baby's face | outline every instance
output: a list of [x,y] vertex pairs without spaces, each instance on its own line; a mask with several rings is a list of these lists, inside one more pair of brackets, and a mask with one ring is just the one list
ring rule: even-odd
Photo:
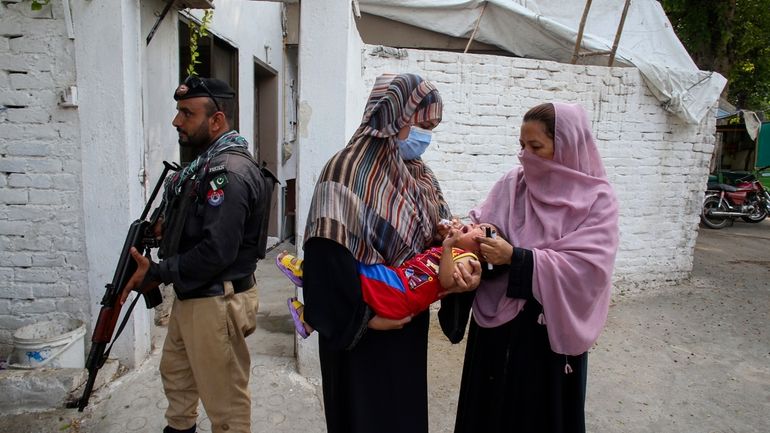
[[481,237],[485,236],[485,231],[482,225],[472,223],[464,225],[460,228],[461,235],[455,245],[455,247],[474,253],[477,255],[480,253],[479,248],[479,243],[474,239],[477,237]]

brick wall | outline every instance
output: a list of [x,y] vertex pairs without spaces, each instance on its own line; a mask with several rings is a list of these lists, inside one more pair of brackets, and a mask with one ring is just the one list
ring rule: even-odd
[[0,1],[0,356],[6,355],[12,346],[12,332],[19,327],[58,316],[66,316],[86,320],[89,309],[83,234],[78,116],[77,108],[63,108],[58,105],[59,92],[75,83],[74,42],[67,37],[62,2],[55,1],[38,12],[31,11],[29,1]]
[[403,57],[377,54],[370,45],[364,49],[362,74],[369,89],[377,75],[386,72],[415,72],[436,83],[444,102],[444,119],[435,132],[433,144],[426,153],[425,160],[436,173],[453,212],[462,215],[481,201],[497,179],[517,162],[519,128],[523,114],[534,105],[553,100],[581,103],[589,113],[595,137],[610,179],[619,197],[621,242],[616,264],[615,282],[620,290],[637,290],[650,284],[687,278],[691,270],[698,219],[714,138],[714,119],[711,115],[699,125],[690,125],[663,110],[659,101],[652,97],[637,69],[568,65],[538,60],[481,55],[467,55],[434,51],[402,50]]

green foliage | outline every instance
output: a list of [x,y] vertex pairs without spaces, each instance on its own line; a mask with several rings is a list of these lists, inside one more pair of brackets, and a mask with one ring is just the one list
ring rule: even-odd
[[35,11],[39,11],[40,10],[45,6],[49,4],[51,0],[32,0],[31,5],[31,10]]
[[678,36],[700,69],[715,70],[728,78],[727,99],[739,108],[770,112],[770,0],[662,0],[661,3]]
[[188,26],[190,35],[189,45],[190,51],[190,59],[186,70],[187,76],[193,76],[198,75],[194,67],[202,62],[198,59],[200,55],[198,48],[198,42],[200,38],[208,36],[208,27],[213,17],[213,9],[207,9],[204,14],[203,18],[199,24],[191,20]]

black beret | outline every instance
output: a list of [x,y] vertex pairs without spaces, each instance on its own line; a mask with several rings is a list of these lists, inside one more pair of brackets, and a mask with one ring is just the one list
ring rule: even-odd
[[227,99],[231,99],[235,97],[235,91],[225,82],[220,79],[191,76],[186,79],[184,83],[180,84],[175,91],[174,96],[174,100],[180,100],[199,97],[213,97]]

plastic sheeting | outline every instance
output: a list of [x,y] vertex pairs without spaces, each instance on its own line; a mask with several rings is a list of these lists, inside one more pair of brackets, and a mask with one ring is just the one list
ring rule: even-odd
[[[361,11],[454,37],[469,38],[483,9],[483,13],[474,40],[497,46],[517,56],[522,57],[571,63],[585,1],[569,0],[359,0]],[[691,123],[699,123],[718,99],[727,79],[715,72],[700,71],[676,36],[660,4],[653,0],[631,0],[616,54],[615,66],[632,66],[638,68],[653,93],[666,109]],[[584,29],[581,52],[611,51],[624,5],[623,0],[593,0]],[[577,61],[582,64],[607,65],[608,56],[586,56]]]

